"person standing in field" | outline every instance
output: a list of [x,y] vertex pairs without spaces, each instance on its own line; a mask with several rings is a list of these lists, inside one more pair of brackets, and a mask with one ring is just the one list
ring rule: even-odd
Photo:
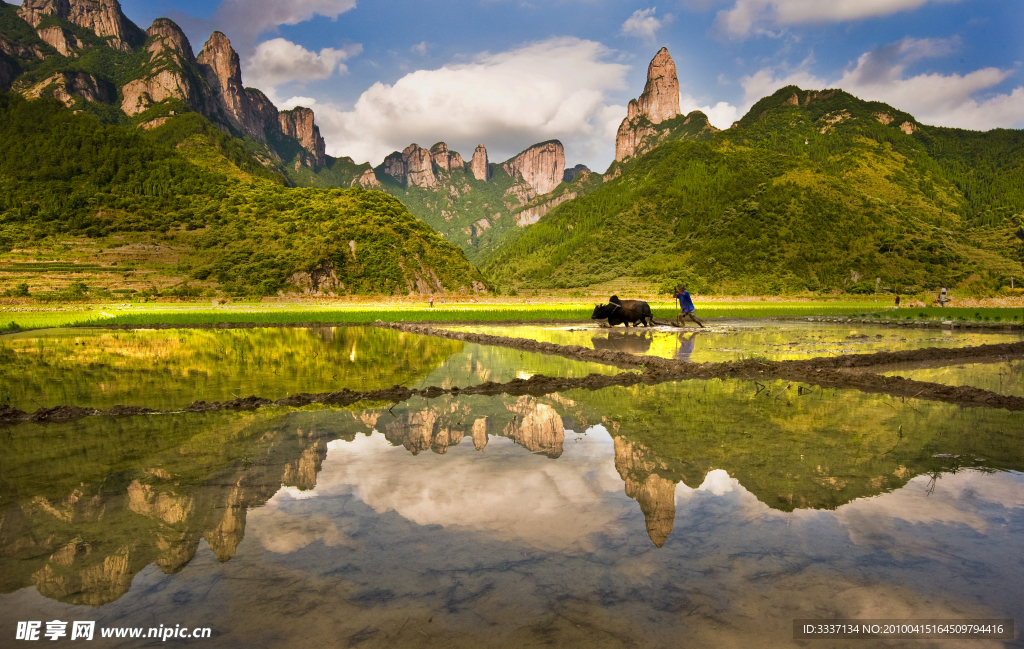
[[432,309],[434,306],[434,297],[431,295],[429,299],[429,305]]
[[695,309],[690,295],[684,285],[676,285],[675,298],[678,302],[680,306],[681,312],[677,318],[680,326],[686,327],[685,320],[688,317],[698,324],[702,328],[704,327],[703,323],[695,317]]
[[900,302],[901,299],[899,294],[897,293],[895,296],[895,308],[899,308]]
[[941,287],[939,298],[940,307],[944,307],[947,300],[947,291],[946,287]]

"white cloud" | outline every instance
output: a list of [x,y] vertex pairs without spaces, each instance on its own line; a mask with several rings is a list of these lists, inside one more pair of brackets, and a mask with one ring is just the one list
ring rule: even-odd
[[855,65],[829,86],[841,88],[863,99],[882,101],[912,114],[923,123],[980,130],[1024,125],[1024,87],[1017,87],[1008,94],[984,93],[1010,77],[1013,72],[992,67],[980,69],[963,75],[930,73],[906,77],[905,69],[911,63],[924,58],[949,55],[959,47],[959,41],[953,40],[908,38],[861,55]]
[[248,59],[244,71],[246,82],[256,86],[275,86],[291,82],[303,82],[328,78],[338,69],[343,74],[348,68],[341,62],[359,53],[362,48],[358,45],[343,49],[324,48],[318,53],[310,51],[297,44],[282,38],[275,38],[259,44],[253,56]]
[[566,147],[568,163],[607,164],[613,155],[615,129],[625,114],[625,107],[606,105],[606,93],[624,88],[628,66],[606,60],[612,52],[600,43],[573,38],[554,38],[497,54],[483,53],[469,63],[446,65],[436,70],[420,70],[406,75],[392,85],[376,83],[364,92],[350,111],[323,104],[316,105],[317,120],[332,155],[347,155],[358,161],[380,163],[387,154],[414,142],[426,147],[440,140],[467,157],[479,142],[486,144],[491,160],[503,160],[540,141],[558,137]]
[[671,20],[671,15],[666,16],[662,21],[654,17],[656,6],[651,8],[642,10],[636,10],[623,24],[621,30],[622,34],[629,36],[634,36],[649,42],[655,41],[657,31]]
[[949,55],[961,47],[958,39],[914,39],[908,38],[862,54],[855,65],[835,81],[827,81],[809,72],[803,64],[797,71],[778,73],[774,68],[765,68],[741,80],[745,95],[745,110],[759,99],[786,85],[795,85],[805,88],[840,88],[862,99],[883,102],[914,115],[921,123],[977,130],[1020,127],[1024,124],[1024,87],[1018,87],[1007,93],[994,93],[990,90],[1009,78],[1013,72],[990,67],[963,74],[924,73],[908,77],[905,70],[910,64],[924,59]]
[[701,105],[694,97],[687,95],[681,95],[680,100],[680,108],[682,114],[687,114],[697,109],[707,115],[710,123],[717,128],[722,129],[727,129],[737,120],[741,117],[740,108],[723,101],[717,102],[714,106],[708,105]]
[[[927,4],[930,0],[736,0],[732,8],[720,11],[716,21],[720,29],[732,37],[745,37],[752,34],[765,33],[766,28],[811,23],[838,22],[888,16],[903,11],[912,10]],[[958,0],[931,0],[937,2],[954,2]]]
[[410,51],[421,56],[425,56],[427,54],[429,45],[425,40],[411,47]]

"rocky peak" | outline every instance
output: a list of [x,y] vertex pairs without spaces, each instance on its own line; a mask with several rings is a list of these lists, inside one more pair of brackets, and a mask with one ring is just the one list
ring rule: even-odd
[[652,123],[658,124],[666,120],[671,119],[680,114],[679,101],[679,86],[676,67],[667,49],[663,46],[649,64],[646,84],[638,102],[639,114],[646,116]]
[[253,89],[245,89],[242,83],[239,57],[232,47],[228,38],[221,32],[215,30],[196,59],[201,71],[222,109],[229,125],[240,133],[263,143],[267,141],[266,132],[268,128],[275,129],[280,128],[277,110],[261,91]]
[[649,64],[645,88],[639,99],[630,101],[627,110],[627,115],[620,125],[616,137],[616,161],[620,162],[640,154],[640,146],[644,139],[656,132],[653,126],[672,119],[680,114],[679,103],[679,86],[676,67],[667,49],[662,47]]
[[579,174],[583,172],[591,173],[591,171],[585,164],[577,164],[576,166],[565,170],[563,176],[563,182],[569,183]]
[[18,10],[19,15],[35,28],[45,16],[52,15],[93,31],[99,37],[108,39],[108,43],[112,48],[127,52],[144,40],[142,31],[124,15],[118,0],[25,0]]
[[471,164],[471,171],[473,175],[477,180],[486,181],[490,179],[491,175],[487,152],[483,144],[478,144],[472,157]]
[[564,148],[558,140],[553,140],[532,146],[503,164],[504,169],[510,176],[520,178],[533,188],[539,194],[545,194],[553,190],[563,179],[565,167]]
[[402,156],[405,166],[405,180],[407,184],[431,189],[437,185],[437,180],[433,170],[433,162],[431,152],[414,143],[403,149]]
[[324,166],[326,159],[325,142],[321,135],[318,127],[315,123],[314,113],[311,109],[303,107],[297,107],[291,110],[280,112],[278,116],[282,132],[286,135],[293,137],[311,154],[315,166]]
[[194,65],[196,61],[192,47],[188,39],[178,25],[168,18],[157,18],[146,32],[147,38],[154,39],[154,43],[148,48],[151,53],[155,54],[157,49],[162,50],[167,49],[177,54],[184,61]]
[[449,150],[448,146],[443,142],[439,142],[431,147],[430,151],[433,162],[439,170],[450,171],[463,168],[465,164],[459,153]]

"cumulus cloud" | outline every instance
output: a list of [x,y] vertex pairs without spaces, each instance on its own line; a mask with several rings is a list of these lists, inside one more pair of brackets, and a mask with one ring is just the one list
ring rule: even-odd
[[324,48],[318,53],[310,51],[299,45],[282,38],[275,38],[259,44],[253,56],[248,59],[244,71],[247,83],[259,86],[274,86],[291,82],[304,82],[328,78],[337,70],[343,74],[348,69],[342,62],[362,51],[361,46],[357,45],[342,49]]
[[728,129],[730,125],[741,117],[740,108],[723,101],[717,102],[713,107],[709,104],[705,105],[701,105],[699,101],[689,95],[680,95],[680,109],[683,114],[687,114],[697,109],[707,115],[710,123],[717,128],[722,129]]
[[766,33],[768,28],[810,23],[838,22],[888,16],[903,11],[916,9],[930,2],[955,2],[955,0],[743,0],[736,0],[732,8],[718,12],[716,23],[723,32],[732,37],[743,38],[753,34]]
[[425,40],[411,47],[410,51],[421,56],[425,56],[427,54],[429,45]]
[[656,6],[651,8],[642,10],[636,10],[622,25],[621,31],[624,35],[637,37],[649,42],[653,42],[656,38],[657,31],[666,24],[671,21],[671,15],[667,15],[664,19],[660,20],[654,17]]
[[558,137],[566,147],[569,161],[593,164],[611,160],[615,130],[625,113],[625,107],[606,104],[607,93],[624,88],[627,66],[607,60],[612,52],[598,42],[573,38],[554,38],[499,53],[483,53],[467,63],[451,64],[432,70],[421,70],[408,74],[391,85],[378,82],[365,91],[349,111],[327,104],[316,104],[317,120],[332,155],[344,155],[378,165],[387,154],[414,142],[426,147],[440,140],[467,156],[479,142],[486,144],[491,160],[503,160],[540,141]]
[[990,67],[963,74],[925,73],[909,76],[905,70],[911,64],[927,58],[946,56],[958,50],[960,46],[958,39],[917,39],[907,38],[862,54],[855,65],[845,71],[838,80],[827,81],[802,68],[792,72],[779,73],[770,67],[742,79],[747,108],[760,98],[786,85],[794,84],[804,88],[840,88],[863,99],[884,102],[910,113],[922,123],[978,130],[1024,126],[1024,87],[1018,87],[1005,94],[990,90],[1011,76],[1012,71]]

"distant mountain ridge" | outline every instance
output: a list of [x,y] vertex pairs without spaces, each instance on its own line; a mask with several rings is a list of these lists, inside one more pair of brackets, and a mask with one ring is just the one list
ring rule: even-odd
[[260,90],[243,86],[239,58],[224,33],[214,32],[197,56],[183,31],[171,19],[157,18],[145,33],[124,15],[117,0],[26,0],[20,8],[0,2],[0,89],[11,89],[29,98],[50,96],[58,99],[71,109],[91,111],[105,121],[139,126],[148,129],[159,127],[183,111],[195,111],[232,136],[252,141],[251,152],[266,166],[282,171],[287,166],[314,169],[326,165],[325,144],[309,108],[279,111]]

